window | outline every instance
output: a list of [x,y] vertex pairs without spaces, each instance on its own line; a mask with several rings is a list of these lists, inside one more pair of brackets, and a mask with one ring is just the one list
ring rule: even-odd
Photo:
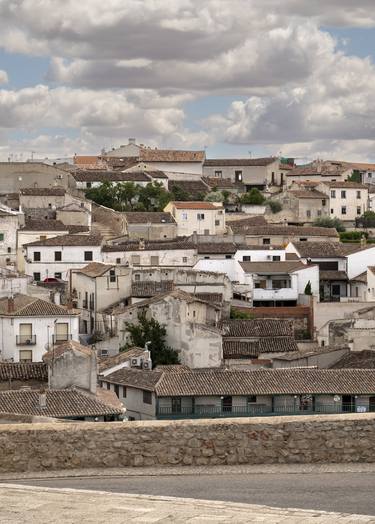
[[91,188],[92,185],[91,182],[86,182],[86,188]]
[[251,259],[251,256],[245,255],[242,257],[242,261],[246,261],[244,262],[249,261],[250,263]]
[[41,280],[41,276],[40,272],[34,272],[33,275],[33,280],[35,281],[39,281]]
[[172,413],[181,413],[181,397],[172,397],[171,400]]
[[199,220],[200,221],[205,219],[205,217],[204,213],[197,213],[197,220]]
[[357,199],[361,199],[361,191],[357,191],[356,193],[356,197]]
[[115,384],[114,387],[114,392],[117,396],[119,399],[119,394],[120,388],[118,384]]
[[110,390],[110,383],[107,383],[107,390]]
[[355,297],[359,297],[359,289],[356,285],[355,290]]
[[368,178],[372,178],[372,173],[368,173]]
[[131,261],[133,265],[140,265],[140,256],[138,255],[132,255],[131,257]]
[[188,214],[186,213],[182,213],[182,220],[187,220],[188,218]]
[[346,192],[347,191],[343,190],[341,192],[341,198],[344,199],[346,198]]
[[93,252],[91,251],[85,251],[84,254],[84,260],[87,261],[92,261],[93,259]]
[[307,210],[306,213],[307,218],[311,218],[311,210]]
[[215,177],[222,177],[222,172],[221,170],[217,170],[216,172],[215,170]]
[[256,395],[251,395],[247,397],[247,403],[255,403],[257,402],[257,398]]
[[240,170],[236,170],[235,173],[235,181],[237,182],[241,182],[242,180],[242,171]]
[[334,214],[334,210],[332,207],[330,210],[331,215],[332,214]]
[[272,260],[275,261],[280,261],[281,259],[281,257],[279,256],[272,256]]
[[336,198],[336,191],[335,190],[331,190],[331,198]]
[[116,258],[116,264],[120,264],[121,262],[121,258]]
[[126,398],[126,392],[127,394],[126,386],[122,386],[122,397],[125,398]]
[[271,241],[270,243],[270,238],[263,238],[263,245],[270,245]]
[[188,257],[182,257],[182,261],[183,263],[187,263],[188,259]]
[[34,252],[33,254],[33,258],[34,262],[42,261],[41,260],[41,253],[39,252]]
[[146,404],[152,404],[152,393],[149,391],[143,390],[143,403]]
[[116,282],[116,274],[114,269],[111,269],[109,272],[109,281],[112,282]]
[[346,206],[342,206],[341,209],[341,213],[342,215],[346,215]]
[[57,261],[61,261],[62,259],[62,252],[60,251],[55,251],[54,254],[54,260]]
[[3,241],[4,239],[4,233],[0,233],[0,241]]
[[47,236],[45,235],[40,235],[40,239],[41,241],[46,240]]
[[7,253],[11,253],[11,247],[8,247],[7,249]]
[[219,226],[220,224],[220,220],[216,219],[215,220],[215,226]]
[[210,259],[210,256],[204,256],[204,259]]
[[55,278],[58,279],[62,279],[62,273],[60,272],[55,272],[54,275]]
[[317,216],[320,217],[321,215],[321,210],[317,210]]
[[232,255],[225,255],[225,258],[228,259],[232,259]]
[[325,206],[326,204],[326,199],[323,199],[322,202],[322,206]]
[[306,237],[302,237],[298,240],[301,242],[306,242],[307,240],[307,238]]
[[158,266],[159,264],[159,256],[151,256],[150,259],[151,265],[154,266]]
[[231,412],[232,410],[232,396],[225,396],[223,397],[222,398],[222,411],[225,412]]
[[32,362],[32,350],[21,350],[19,353],[19,358],[20,362]]
[[134,276],[134,280],[137,282],[139,282],[141,277],[140,274],[135,274]]
[[361,215],[361,206],[357,206],[357,215]]

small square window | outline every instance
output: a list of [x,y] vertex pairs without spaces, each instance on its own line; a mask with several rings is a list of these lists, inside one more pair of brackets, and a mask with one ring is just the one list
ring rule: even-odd
[[347,191],[343,190],[341,192],[341,198],[346,199],[346,192]]
[[188,259],[188,257],[182,257],[182,261],[183,263],[187,263]]
[[220,220],[216,219],[215,222],[215,226],[219,226],[220,224]]
[[33,275],[33,280],[38,282],[39,281],[41,280],[41,276],[40,272],[34,272]]
[[143,390],[143,403],[146,404],[152,404],[152,393],[149,391]]
[[222,177],[222,172],[221,170],[217,170],[216,172],[215,170],[215,177]]
[[61,261],[62,259],[62,252],[60,251],[55,251],[54,254],[54,260],[57,261]]
[[228,259],[232,259],[232,255],[225,255],[225,258]]
[[85,251],[84,254],[84,260],[87,261],[92,261],[93,259],[93,252],[91,251]]
[[131,261],[133,265],[140,265],[140,255],[132,255],[131,257]]
[[270,243],[270,238],[263,238],[263,245],[270,245],[271,241]]
[[281,259],[281,257],[279,256],[272,256],[272,260],[275,261],[280,261]]
[[19,353],[19,361],[22,362],[32,362],[32,350],[21,350]]
[[114,269],[111,269],[109,273],[109,278],[110,282],[116,282],[116,274]]
[[336,198],[336,191],[335,190],[331,190],[331,198]]
[[41,253],[39,252],[34,252],[33,254],[33,258],[34,262],[38,262],[41,261]]
[[121,258],[116,258],[116,264],[120,264],[121,262]]
[[346,206],[342,206],[341,209],[341,213],[342,215],[346,215],[347,211]]
[[242,257],[242,261],[246,262],[246,261],[250,262],[251,260],[251,256],[247,255],[245,255]]
[[302,237],[298,240],[301,242],[306,242],[307,240],[307,238],[306,237]]
[[306,213],[307,218],[311,218],[311,210],[307,210]]
[[200,221],[205,219],[205,217],[204,213],[197,213],[197,220],[199,220]]
[[188,218],[188,214],[186,213],[182,213],[182,220],[187,220]]
[[54,275],[54,277],[58,279],[62,279],[62,273],[60,272],[55,272]]
[[140,274],[134,274],[134,280],[137,282],[139,282],[141,278]]

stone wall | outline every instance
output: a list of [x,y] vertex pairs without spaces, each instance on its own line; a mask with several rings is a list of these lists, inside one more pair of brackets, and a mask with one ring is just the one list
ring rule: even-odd
[[0,473],[81,468],[96,468],[130,466],[163,466],[247,464],[310,463],[375,462],[375,414],[348,414],[342,415],[248,418],[239,419],[182,421],[149,421],[121,423],[0,424],[0,447],[1,451]]

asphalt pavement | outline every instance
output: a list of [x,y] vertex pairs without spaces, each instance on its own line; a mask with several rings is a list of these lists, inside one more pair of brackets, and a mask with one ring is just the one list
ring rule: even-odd
[[171,475],[165,474],[149,476],[105,476],[85,477],[33,479],[11,480],[15,484],[21,485],[90,490],[98,490],[115,493],[121,493],[190,498],[244,503],[283,508],[298,508],[310,510],[328,511],[367,515],[375,515],[375,472],[341,472],[277,473],[244,472],[228,474],[224,471],[216,474],[193,474]]

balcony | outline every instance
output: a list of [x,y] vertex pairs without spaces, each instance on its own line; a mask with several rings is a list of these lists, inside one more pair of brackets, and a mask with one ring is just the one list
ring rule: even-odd
[[35,345],[36,343],[36,335],[16,335],[16,345]]
[[249,405],[248,407],[236,406],[230,408],[220,407],[196,406],[193,408],[182,408],[178,411],[174,411],[172,408],[164,407],[157,408],[157,419],[178,419],[209,418],[245,417],[268,416],[275,416],[327,414],[363,413],[370,411],[374,411],[374,408],[364,409],[354,403],[343,404],[339,403],[335,404],[320,404],[314,408],[310,406],[304,409],[299,409],[298,406],[290,405],[272,408],[265,405]]
[[57,345],[72,339],[72,334],[55,334],[53,335],[52,336],[52,341],[53,345]]
[[297,289],[291,287],[287,288],[272,288],[268,289],[260,288],[253,288],[253,300],[258,301],[262,301],[262,300],[266,301],[279,300],[298,300],[298,293]]

